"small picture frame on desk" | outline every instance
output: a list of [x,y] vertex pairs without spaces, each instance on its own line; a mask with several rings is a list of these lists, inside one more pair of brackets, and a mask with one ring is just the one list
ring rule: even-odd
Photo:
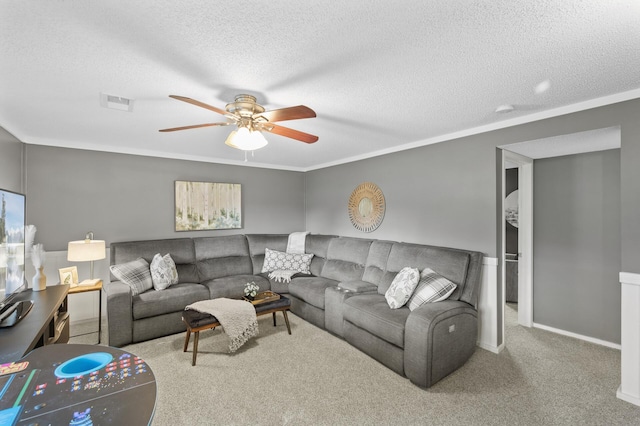
[[76,265],[71,267],[63,268],[59,269],[59,278],[61,284],[68,284],[72,287],[78,286],[78,274]]

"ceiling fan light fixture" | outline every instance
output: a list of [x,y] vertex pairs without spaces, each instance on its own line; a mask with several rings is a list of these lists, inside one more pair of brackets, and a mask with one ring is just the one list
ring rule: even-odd
[[309,144],[314,143],[318,140],[318,136],[313,135],[273,123],[283,121],[310,118],[316,117],[316,113],[311,109],[303,105],[266,111],[264,107],[256,103],[256,98],[250,95],[237,95],[234,102],[226,105],[225,111],[216,107],[187,97],[174,95],[168,97],[209,110],[227,117],[230,121],[214,123],[208,123],[163,129],[158,130],[162,132],[169,132],[206,127],[223,126],[234,124],[238,126],[237,130],[228,135],[225,144],[236,149],[251,151],[261,148],[269,144],[261,132],[268,132]]
[[265,147],[268,143],[260,131],[249,130],[247,127],[241,127],[236,131],[232,131],[226,139],[225,144],[234,148],[246,151],[253,151]]

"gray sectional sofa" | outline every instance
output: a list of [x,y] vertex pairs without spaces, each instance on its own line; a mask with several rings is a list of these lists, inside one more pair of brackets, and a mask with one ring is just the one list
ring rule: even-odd
[[[429,387],[464,364],[475,350],[478,326],[476,304],[481,275],[483,255],[479,252],[397,242],[322,235],[307,235],[305,252],[314,254],[309,275],[298,274],[288,283],[276,282],[261,273],[266,248],[286,252],[288,235],[252,234],[215,237],[189,238],[110,243],[111,265],[125,263],[141,257],[150,262],[156,253],[170,253],[178,269],[179,283],[161,291],[152,290],[133,296],[128,286],[111,276],[111,282],[106,285],[109,340],[111,346],[120,346],[184,331],[181,315],[185,305],[204,299],[220,297],[241,298],[245,284],[252,281],[259,285],[261,290],[270,290],[286,295],[291,301],[291,309],[294,314],[336,335],[421,387]],[[423,305],[411,312],[407,307],[390,310],[384,295],[397,273],[407,265],[421,270],[428,267],[458,285],[448,300]]]

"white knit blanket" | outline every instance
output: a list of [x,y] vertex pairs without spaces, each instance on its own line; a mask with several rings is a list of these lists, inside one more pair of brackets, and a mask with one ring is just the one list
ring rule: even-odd
[[288,239],[288,243],[286,251],[287,253],[300,254],[304,254],[305,252],[306,235],[310,232],[294,232],[289,235]]
[[184,309],[194,310],[215,316],[218,321],[230,339],[229,349],[233,353],[252,337],[257,336],[259,331],[258,326],[257,317],[254,306],[250,303],[243,300],[239,300],[224,298],[218,298],[214,299],[200,301],[189,305]]
[[290,282],[293,275],[294,275],[299,271],[293,270],[276,270],[272,271],[268,274],[269,278],[270,278],[277,282],[289,283]]

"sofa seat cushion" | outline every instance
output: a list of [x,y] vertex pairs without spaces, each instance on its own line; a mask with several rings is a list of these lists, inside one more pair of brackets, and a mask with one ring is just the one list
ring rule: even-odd
[[[269,273],[259,274],[259,275],[264,277],[269,280],[270,284],[270,289],[274,292],[280,294],[289,294],[289,285],[291,281],[273,279],[268,277]],[[305,274],[297,273],[291,276],[291,280],[293,280],[299,277],[310,277],[310,274]]]
[[192,283],[179,283],[171,286],[161,291],[157,291],[153,289],[132,297],[133,319],[137,320],[175,312],[182,311],[188,305],[197,301],[204,300],[209,298],[209,293],[208,288],[200,284]]
[[411,311],[406,306],[398,309],[391,309],[387,303],[384,295],[376,294],[368,294],[364,295],[356,295],[346,300],[344,310],[344,319],[354,325],[384,340],[401,348],[404,348],[404,333],[406,321]]
[[209,289],[209,299],[220,298],[242,299],[244,296],[244,288],[247,283],[253,282],[259,286],[259,291],[271,290],[269,280],[262,276],[247,274],[242,275],[233,275],[204,281],[202,284]]
[[338,286],[338,282],[327,278],[311,276],[312,277],[301,277],[293,278],[289,286],[289,293],[299,299],[317,308],[324,310],[325,308],[325,292],[326,288]]

